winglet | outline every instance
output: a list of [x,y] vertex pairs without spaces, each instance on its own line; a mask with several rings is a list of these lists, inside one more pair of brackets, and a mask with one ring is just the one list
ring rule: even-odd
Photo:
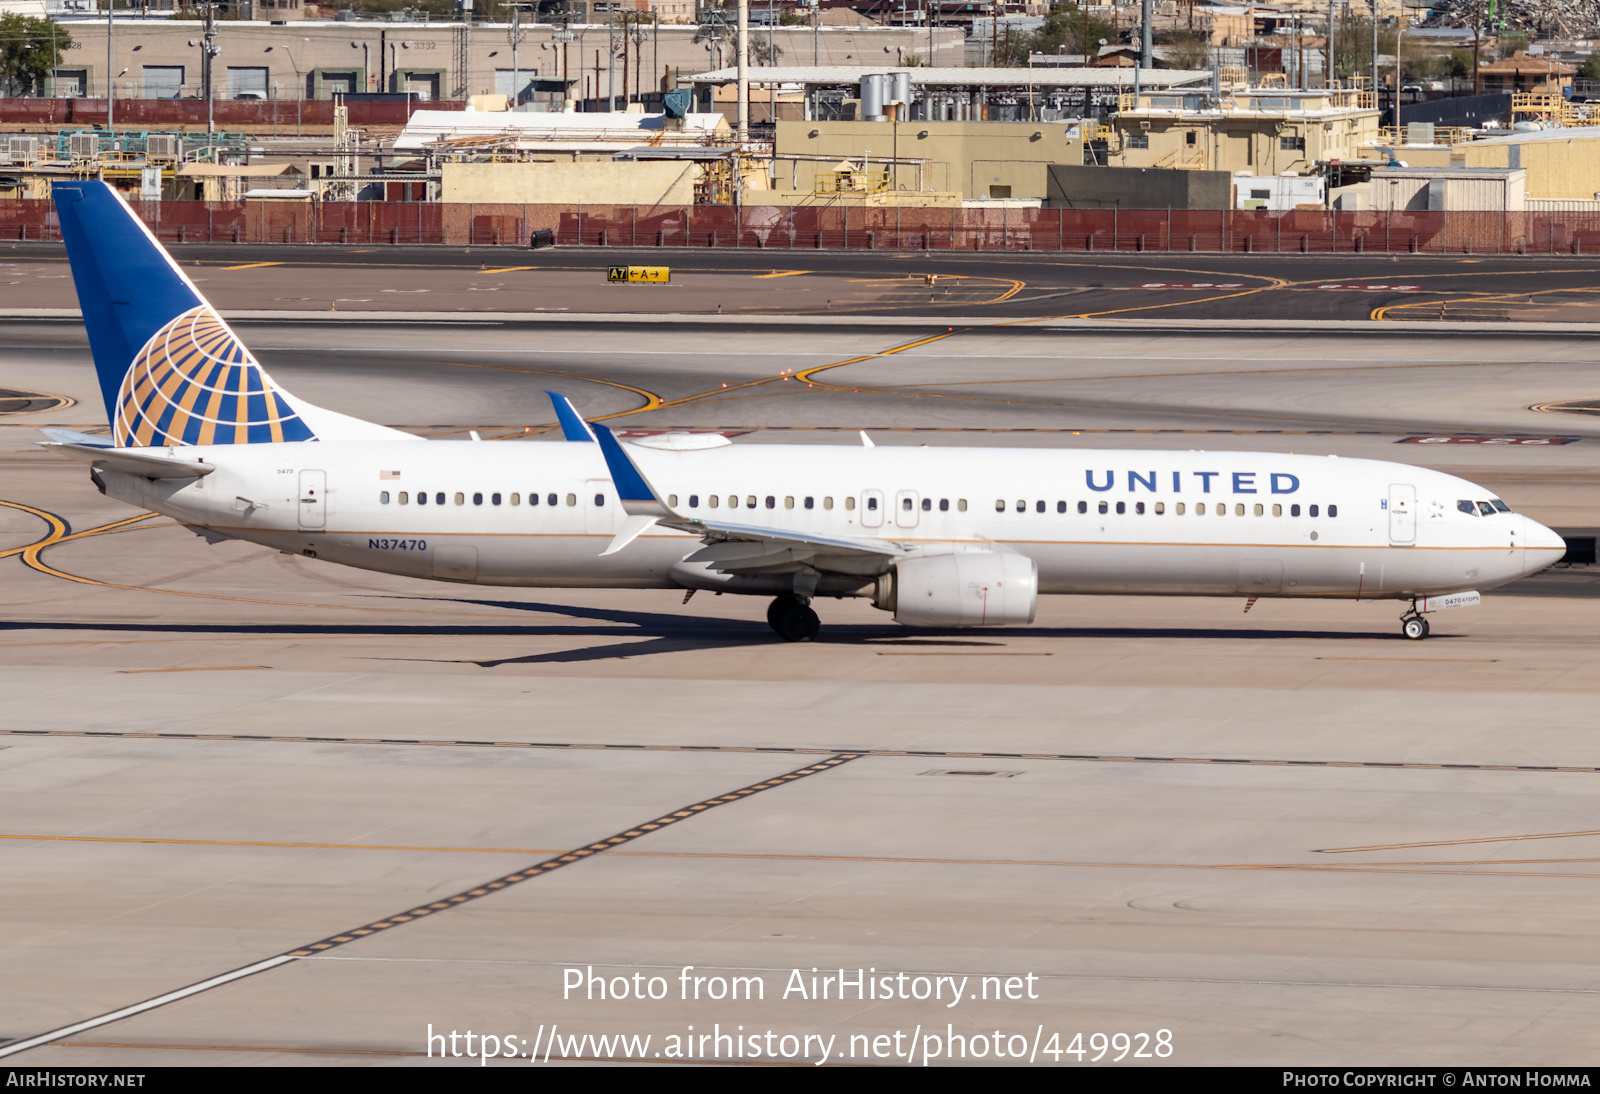
[[595,433],[577,412],[568,398],[558,393],[546,390],[546,393],[553,405],[565,439],[569,442],[592,442],[596,440]]
[[631,516],[652,517],[659,519],[677,517],[674,513],[663,504],[657,493],[623,449],[609,428],[597,423],[590,423],[603,455],[624,511]]

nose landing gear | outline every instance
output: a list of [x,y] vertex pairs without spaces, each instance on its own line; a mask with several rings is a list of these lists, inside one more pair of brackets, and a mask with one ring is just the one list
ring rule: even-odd
[[1401,618],[1402,633],[1405,638],[1412,640],[1418,640],[1425,639],[1430,634],[1430,628],[1426,619],[1417,609],[1414,602],[1412,606]]
[[815,638],[820,628],[820,619],[809,606],[809,598],[794,596],[779,596],[769,606],[767,617],[769,624],[779,637],[789,642],[808,641]]

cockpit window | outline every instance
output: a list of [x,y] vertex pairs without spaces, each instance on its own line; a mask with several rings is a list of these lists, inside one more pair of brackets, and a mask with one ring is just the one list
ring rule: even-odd
[[1478,501],[1478,508],[1481,515],[1488,516],[1494,515],[1496,511],[1493,505],[1487,501]]
[[1512,511],[1506,503],[1498,499],[1492,499],[1490,503],[1497,512],[1510,513]]
[[1472,500],[1457,500],[1457,510],[1465,514],[1476,516],[1478,511]]

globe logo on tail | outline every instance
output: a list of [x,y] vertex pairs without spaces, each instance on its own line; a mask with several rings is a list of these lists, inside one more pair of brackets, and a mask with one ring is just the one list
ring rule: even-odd
[[317,439],[264,370],[216,313],[205,305],[186,311],[160,329],[139,352],[124,377],[118,394],[114,434],[118,447],[276,443]]

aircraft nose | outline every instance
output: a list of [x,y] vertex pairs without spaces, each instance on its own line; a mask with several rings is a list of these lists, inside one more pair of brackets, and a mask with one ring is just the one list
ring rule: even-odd
[[1525,548],[1524,570],[1528,574],[1536,573],[1549,567],[1561,558],[1567,550],[1567,543],[1558,533],[1524,516],[1525,527],[1523,543]]

